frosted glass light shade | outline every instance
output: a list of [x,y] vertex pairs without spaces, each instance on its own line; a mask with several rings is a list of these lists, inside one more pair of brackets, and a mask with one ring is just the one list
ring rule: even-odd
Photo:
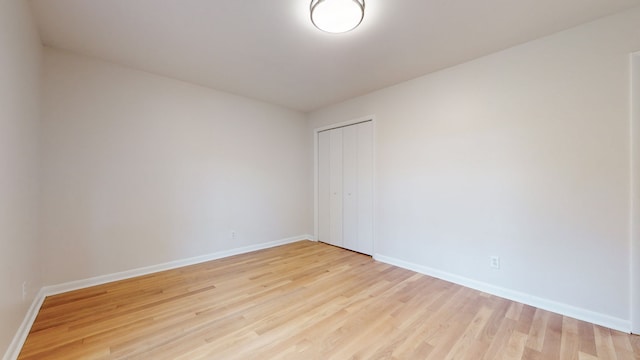
[[364,0],[312,0],[310,7],[312,23],[319,29],[331,33],[341,33],[350,31],[357,27],[361,22],[364,16]]

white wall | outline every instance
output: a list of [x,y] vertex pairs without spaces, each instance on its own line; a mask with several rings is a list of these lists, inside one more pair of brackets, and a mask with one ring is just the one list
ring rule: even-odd
[[[25,1],[19,0],[2,0],[0,4],[0,354],[4,353],[22,320],[35,294],[35,289],[41,287],[38,249],[37,245],[38,203],[38,154],[41,48],[40,41]],[[29,284],[27,297],[23,302],[22,295],[22,286],[25,281]]]
[[[308,161],[310,149],[306,141],[306,124],[304,115],[287,109],[52,49],[46,49],[44,69],[43,134],[43,198],[42,247],[46,254],[43,277],[46,284],[54,284],[106,274],[310,233],[312,228],[308,195],[310,191]],[[237,231],[237,240],[230,240],[231,230]]]
[[[635,9],[497,53],[314,112],[309,117],[310,129],[371,114],[377,118],[376,156],[376,249],[378,254],[426,268],[559,303],[618,327],[628,327],[630,317],[629,208],[630,204],[629,53],[640,49],[640,9]],[[492,270],[489,266],[490,255],[501,256],[501,270]]]

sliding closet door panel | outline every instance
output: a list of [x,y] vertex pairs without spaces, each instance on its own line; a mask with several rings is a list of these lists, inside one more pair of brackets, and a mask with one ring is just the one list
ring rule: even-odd
[[343,245],[345,248],[358,251],[358,177],[358,125],[353,125],[342,128],[343,136]]
[[318,132],[318,240],[331,244],[367,254],[373,254],[373,125],[371,121]]
[[330,238],[328,243],[338,246],[343,246],[343,159],[343,134],[342,129],[334,129],[329,131],[330,135],[330,186]]
[[331,197],[330,186],[330,131],[325,131],[318,134],[318,235],[318,241],[329,242],[330,240],[330,201]]
[[357,212],[358,216],[357,223],[358,242],[355,250],[367,254],[373,254],[373,126],[372,122],[367,122],[357,125],[357,187],[358,191],[357,208]]

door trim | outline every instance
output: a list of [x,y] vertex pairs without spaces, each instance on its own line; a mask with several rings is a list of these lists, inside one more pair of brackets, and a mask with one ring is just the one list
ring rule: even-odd
[[630,255],[630,309],[631,333],[640,334],[640,52],[631,54],[631,88],[630,105],[631,109],[630,136],[631,147],[630,162],[631,167],[630,188],[631,199],[630,212],[630,244],[631,248]]
[[320,127],[313,130],[314,162],[314,223],[314,237],[317,242],[319,231],[319,198],[318,194],[319,190],[319,144],[318,137],[320,132],[370,121],[372,124],[372,154],[373,158],[372,171],[372,182],[373,192],[372,197],[373,207],[372,211],[373,217],[372,242],[372,256],[377,253],[377,222],[376,220],[377,216],[376,207],[377,209],[376,172],[377,146],[376,148],[377,131],[376,116],[372,114],[361,117]]

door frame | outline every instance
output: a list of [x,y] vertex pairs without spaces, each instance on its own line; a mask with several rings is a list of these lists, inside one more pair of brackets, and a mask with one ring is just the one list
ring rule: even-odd
[[377,247],[376,244],[377,224],[376,220],[377,216],[376,207],[377,209],[376,182],[376,142],[377,136],[376,125],[376,116],[372,114],[361,117],[320,127],[313,130],[314,155],[314,232],[314,239],[318,242],[319,228],[319,140],[319,134],[320,132],[370,121],[372,124],[372,154],[373,158],[372,165],[372,200],[373,206],[372,210],[373,218],[372,241],[372,252],[371,256],[375,257]]
[[631,151],[630,158],[631,168],[630,191],[631,195],[630,234],[631,245],[630,258],[630,317],[631,333],[640,334],[640,52],[631,53],[631,94],[630,98],[631,116],[630,129]]

